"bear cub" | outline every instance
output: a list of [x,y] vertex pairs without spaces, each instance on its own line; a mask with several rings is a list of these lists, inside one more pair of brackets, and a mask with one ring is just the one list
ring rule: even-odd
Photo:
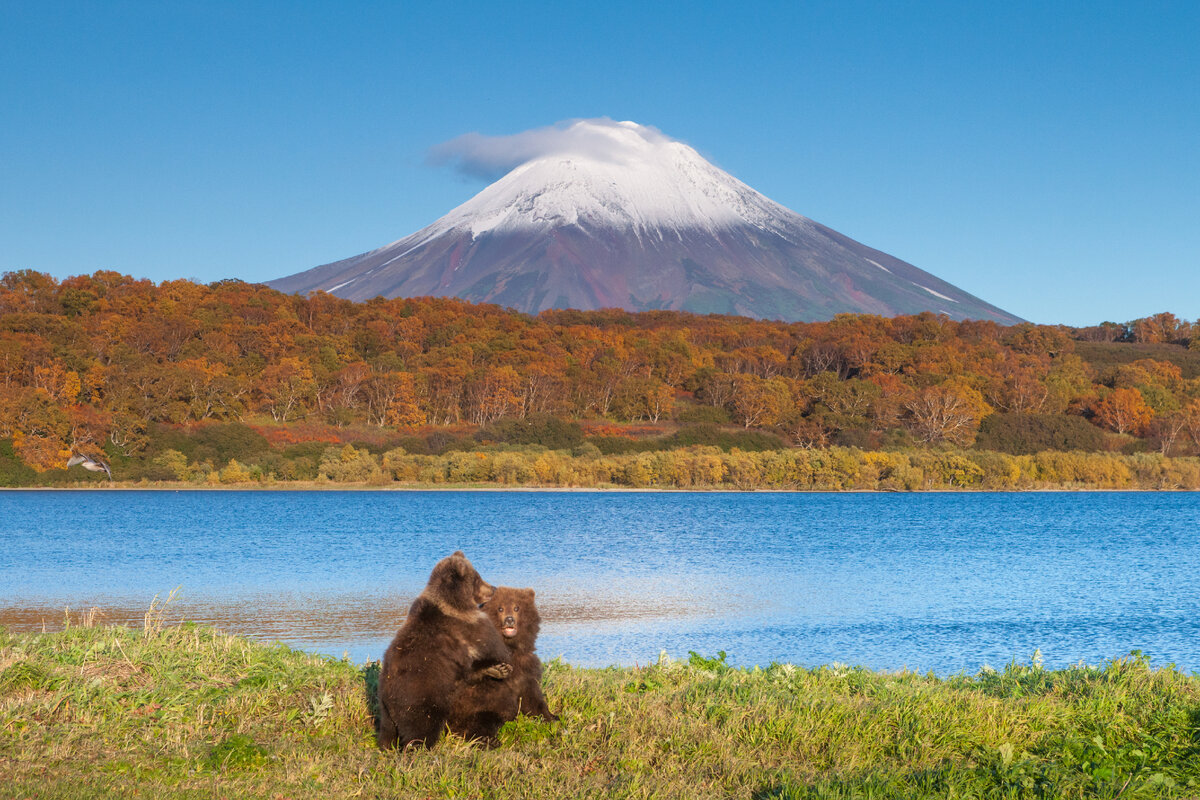
[[412,605],[407,617],[383,656],[377,692],[379,714],[378,745],[383,749],[414,746],[432,747],[438,740],[452,710],[452,699],[462,686],[486,686],[489,682],[502,683],[511,671],[509,648],[491,618],[479,608],[491,599],[496,588],[485,582],[460,550],[436,564],[426,587]]
[[551,713],[541,687],[542,665],[535,652],[536,638],[540,628],[540,618],[534,600],[535,590],[497,587],[482,609],[502,636],[507,648],[506,662],[511,664],[512,671],[506,680],[495,680],[479,675],[473,676],[454,698],[448,723],[451,730],[469,740],[477,740],[490,748],[498,745],[497,733],[504,723],[516,719],[519,714],[537,716],[546,721],[553,721],[559,718]]

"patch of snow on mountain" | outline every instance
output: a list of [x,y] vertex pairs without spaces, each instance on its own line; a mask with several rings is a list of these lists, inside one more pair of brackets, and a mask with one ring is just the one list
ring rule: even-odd
[[921,288],[933,295],[942,299],[952,302],[960,302],[952,298],[947,296],[929,288],[921,285],[917,284]]
[[872,264],[882,270],[891,274],[891,270],[879,263],[873,260],[868,258],[869,259],[865,259],[868,263]]

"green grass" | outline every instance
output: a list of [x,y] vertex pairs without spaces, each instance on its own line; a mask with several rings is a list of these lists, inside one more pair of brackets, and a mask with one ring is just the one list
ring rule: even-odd
[[374,746],[370,696],[377,669],[261,644],[193,625],[162,626],[161,614],[150,613],[144,630],[76,625],[55,633],[15,634],[0,630],[0,796],[18,798],[402,797],[473,798],[657,797],[814,798],[1200,798],[1200,677],[1152,667],[1138,654],[1096,667],[1044,670],[1036,663],[946,678],[833,666],[809,670],[786,665],[751,670],[730,668],[721,656],[635,668],[579,669],[555,661],[546,666],[546,693],[562,719],[553,725],[523,719],[502,729],[502,748],[485,752],[451,736],[431,752],[381,753]]

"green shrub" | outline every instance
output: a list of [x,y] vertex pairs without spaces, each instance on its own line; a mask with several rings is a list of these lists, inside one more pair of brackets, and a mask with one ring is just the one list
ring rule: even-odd
[[459,436],[446,431],[434,431],[426,437],[426,449],[429,454],[438,455],[453,451],[469,451],[477,449],[478,443],[473,436]]
[[261,455],[271,451],[270,443],[264,436],[246,424],[239,422],[205,424],[188,431],[160,427],[154,432],[153,439],[156,453],[174,449],[184,454],[189,461],[212,461],[216,463],[226,463],[232,459],[247,462],[257,462]]
[[719,425],[728,424],[732,421],[729,412],[726,408],[707,405],[691,404],[681,404],[676,407],[675,419],[681,424],[700,424]]
[[0,439],[0,487],[16,487],[37,485],[39,482],[37,473],[20,459],[14,451],[11,439]]
[[642,451],[641,443],[629,438],[620,436],[597,435],[588,437],[587,442],[594,446],[603,455],[615,455]]
[[477,441],[485,443],[490,442],[527,445],[532,444],[541,445],[552,450],[570,449],[584,443],[584,436],[581,426],[576,422],[568,421],[545,415],[531,415],[524,419],[502,419],[482,430],[476,436]]
[[389,440],[387,450],[399,448],[410,454],[426,455],[430,454],[429,444],[424,437],[412,435],[395,437]]
[[326,449],[330,446],[327,442],[315,441],[309,441],[290,445],[283,449],[281,454],[284,458],[291,459],[308,458],[318,462]]
[[1099,372],[1115,365],[1125,364],[1144,359],[1151,359],[1173,363],[1180,367],[1184,380],[1200,376],[1200,350],[1169,343],[1099,342],[1075,342],[1075,353]]
[[655,450],[667,450],[698,445],[714,446],[729,452],[735,448],[747,452],[759,452],[784,449],[785,445],[779,437],[762,431],[729,431],[712,424],[700,424],[686,427],[667,437],[653,441]]
[[785,449],[786,445],[779,437],[766,432],[740,430],[730,431],[713,424],[698,424],[685,427],[674,433],[664,437],[644,439],[633,439],[617,436],[592,436],[587,440],[605,455],[667,451],[696,446],[711,446],[729,452],[735,449],[747,452],[761,452]]
[[1108,440],[1106,434],[1098,428],[1079,416],[1052,414],[1010,413],[993,413],[982,420],[975,444],[975,449],[1002,452],[1017,455],[1029,455],[1046,450],[1095,452],[1105,450]]
[[867,429],[859,427],[849,427],[837,431],[830,440],[832,444],[843,447],[854,447],[866,450],[871,449],[877,449],[881,440],[880,436]]
[[[198,429],[194,436],[197,443],[198,457],[211,458],[218,463],[236,459],[243,461],[253,461],[258,455],[271,449],[268,441],[264,436],[241,422],[233,422],[206,426]],[[211,457],[207,451],[211,451]]]

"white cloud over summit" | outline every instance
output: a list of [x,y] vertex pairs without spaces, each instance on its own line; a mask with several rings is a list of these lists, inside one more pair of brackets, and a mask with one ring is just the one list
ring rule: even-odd
[[639,137],[650,145],[675,141],[654,127],[602,118],[572,119],[506,136],[490,136],[475,132],[465,134],[433,147],[428,151],[427,160],[432,164],[452,167],[462,174],[477,178],[494,179],[531,160],[552,155],[577,155],[604,161],[618,161],[622,152],[628,150],[631,136]]

